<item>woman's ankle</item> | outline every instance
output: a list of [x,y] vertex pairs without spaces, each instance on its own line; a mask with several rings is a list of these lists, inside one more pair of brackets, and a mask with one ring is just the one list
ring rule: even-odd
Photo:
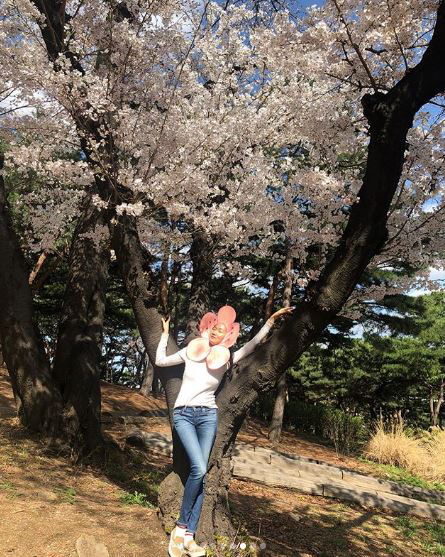
[[186,526],[183,526],[179,524],[176,524],[175,531],[175,537],[183,538],[184,540],[186,533]]

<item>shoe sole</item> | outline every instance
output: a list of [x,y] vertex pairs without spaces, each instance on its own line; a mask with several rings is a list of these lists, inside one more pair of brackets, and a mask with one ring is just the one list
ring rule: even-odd
[[206,557],[206,551],[202,552],[197,552],[191,553],[193,552],[188,552],[186,548],[185,551],[185,555],[188,557]]

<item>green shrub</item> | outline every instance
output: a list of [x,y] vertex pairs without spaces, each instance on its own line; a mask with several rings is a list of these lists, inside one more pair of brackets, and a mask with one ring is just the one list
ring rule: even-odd
[[364,421],[362,417],[358,415],[355,416],[338,409],[327,408],[324,417],[324,437],[333,442],[337,452],[350,452],[356,449],[364,440],[366,436],[366,429]]
[[316,405],[304,401],[292,400],[286,406],[284,423],[285,427],[289,427],[297,431],[308,433],[327,440],[333,443],[337,451],[344,452],[350,452],[358,448],[367,438],[366,426],[363,417],[359,415],[354,416],[347,412],[325,405],[320,404]]
[[298,431],[309,433],[319,437],[323,437],[325,428],[324,426],[325,422],[326,408],[322,405],[316,405],[298,400],[291,400],[286,404],[284,418],[284,426],[289,427]]
[[[366,441],[368,435],[363,417],[359,415],[354,415],[336,408],[322,404],[315,404],[293,398],[286,403],[283,421],[283,428],[306,433],[328,440],[334,445],[337,451],[344,452],[350,452],[355,450]],[[251,410],[250,414],[266,422],[270,422],[275,398],[268,393],[260,395]]]

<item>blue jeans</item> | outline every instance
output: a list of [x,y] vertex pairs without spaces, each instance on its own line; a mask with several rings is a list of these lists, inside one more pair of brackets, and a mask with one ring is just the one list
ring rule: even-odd
[[209,456],[215,439],[217,428],[217,408],[199,406],[197,407],[183,407],[175,408],[173,412],[173,424],[186,452],[190,462],[190,472],[184,487],[184,492],[179,519],[177,524],[195,534],[201,511],[204,494],[204,482]]

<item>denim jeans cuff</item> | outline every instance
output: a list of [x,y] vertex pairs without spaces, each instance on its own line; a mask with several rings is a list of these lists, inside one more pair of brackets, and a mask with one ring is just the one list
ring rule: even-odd
[[178,522],[176,524],[177,527],[187,529],[187,524]]

